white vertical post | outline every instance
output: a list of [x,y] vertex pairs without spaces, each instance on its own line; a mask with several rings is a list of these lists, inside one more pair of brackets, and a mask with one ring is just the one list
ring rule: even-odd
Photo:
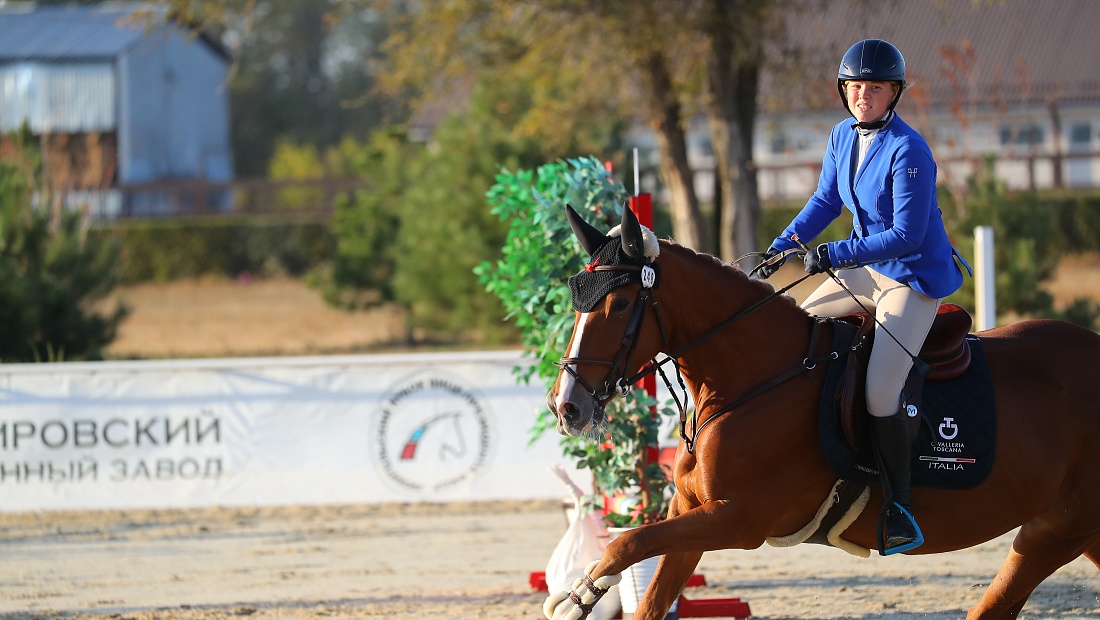
[[636,147],[633,148],[633,166],[634,180],[635,198],[640,194],[639,181],[640,183],[639,172],[639,163],[638,159],[639,153],[639,149]]
[[975,245],[975,284],[976,326],[978,331],[989,329],[996,326],[995,287],[994,248],[994,235],[992,226],[979,226],[974,229]]

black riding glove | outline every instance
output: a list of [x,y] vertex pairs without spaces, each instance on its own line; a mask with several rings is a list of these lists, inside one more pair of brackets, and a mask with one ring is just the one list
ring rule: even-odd
[[767,262],[781,253],[780,250],[774,247],[769,247],[764,256],[763,261],[755,270],[755,274],[761,279],[766,279],[772,276],[782,265],[786,260],[786,258],[778,259],[773,263]]
[[806,272],[811,275],[822,273],[833,268],[828,250],[827,244],[821,244],[814,249],[807,252],[804,258]]

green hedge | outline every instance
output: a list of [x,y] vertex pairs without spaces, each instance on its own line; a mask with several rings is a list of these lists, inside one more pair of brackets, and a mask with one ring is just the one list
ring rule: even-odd
[[244,273],[267,276],[282,275],[300,276],[331,259],[336,245],[327,221],[311,221],[220,217],[189,220],[137,220],[114,223],[92,229],[88,234],[114,240],[121,245],[120,276],[124,282],[166,281],[212,275],[228,277],[236,277]]
[[[302,275],[332,259],[336,244],[328,221],[279,219],[235,218],[222,217],[188,220],[137,220],[113,223],[94,228],[88,234],[117,241],[123,249],[120,259],[121,278],[126,282],[163,281],[212,275],[234,277],[245,272],[261,275]],[[1100,194],[1063,192],[1038,195],[1038,204],[1054,218],[1058,249],[1066,253],[1100,251]],[[758,231],[760,248],[766,248],[773,238],[789,223],[802,205],[786,205],[763,208]],[[850,233],[850,218],[842,215],[821,235],[820,240],[844,238]],[[1023,202],[1034,201],[1034,195],[1014,194],[1009,198]],[[953,238],[966,232],[955,231]]]
[[1062,250],[1067,253],[1076,253],[1092,251],[1100,251],[1100,196],[1093,194],[1061,195],[1056,194],[1049,196],[1040,196],[1041,202],[1053,211],[1062,239]]

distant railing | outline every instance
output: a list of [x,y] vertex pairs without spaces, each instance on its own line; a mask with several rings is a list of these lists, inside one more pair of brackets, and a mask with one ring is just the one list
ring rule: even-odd
[[[363,179],[292,180],[240,179],[224,182],[200,180],[177,180],[121,185],[106,189],[90,190],[61,190],[67,208],[85,210],[93,220],[106,221],[134,218],[170,218],[227,215],[279,215],[308,218],[330,216],[340,198],[369,186]],[[1057,154],[1042,153],[1022,154],[1002,153],[996,155],[996,173],[1014,189],[1033,190],[1059,187],[1100,188],[1100,150]],[[815,190],[820,170],[820,162],[795,162],[791,163],[757,163],[757,176],[761,198],[766,201],[804,199]],[[939,157],[937,161],[940,182],[961,181],[978,171],[983,155]]]
[[[1100,188],[1100,150],[1062,153],[1032,153],[1024,154],[1004,153],[988,154],[995,158],[996,174],[1013,189],[1034,191],[1040,189],[1075,187],[1080,188]],[[820,161],[806,162],[757,164],[757,177],[762,200],[776,200],[805,198],[816,189],[821,166]],[[985,154],[936,157],[940,182],[961,181],[978,172]]]
[[367,187],[366,182],[358,179],[327,179],[293,180],[240,179],[224,182],[201,180],[176,180],[120,185],[104,189],[62,189],[53,191],[61,194],[68,209],[86,210],[91,219],[99,221],[135,218],[171,218],[228,215],[282,215],[300,217],[326,217],[332,213],[339,198]]

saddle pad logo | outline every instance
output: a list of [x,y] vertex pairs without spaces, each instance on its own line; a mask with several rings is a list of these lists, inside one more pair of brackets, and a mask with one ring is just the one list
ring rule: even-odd
[[954,423],[954,419],[951,417],[945,417],[942,423],[938,427],[938,431],[940,436],[943,440],[948,441],[955,439],[958,434],[958,426]]
[[933,455],[920,455],[919,460],[926,468],[933,469],[959,471],[964,469],[966,465],[976,463],[977,459],[960,456],[969,453],[964,442],[960,441],[952,441],[959,436],[959,427],[953,417],[944,417],[942,421],[937,427],[939,439],[930,442],[929,447]]
[[923,410],[926,417],[914,447],[914,457],[912,475],[914,485],[942,488],[970,488],[979,484],[987,477],[993,466],[996,442],[996,419],[992,383],[979,339],[970,338],[972,357],[970,369],[957,379],[927,382],[923,394]]

